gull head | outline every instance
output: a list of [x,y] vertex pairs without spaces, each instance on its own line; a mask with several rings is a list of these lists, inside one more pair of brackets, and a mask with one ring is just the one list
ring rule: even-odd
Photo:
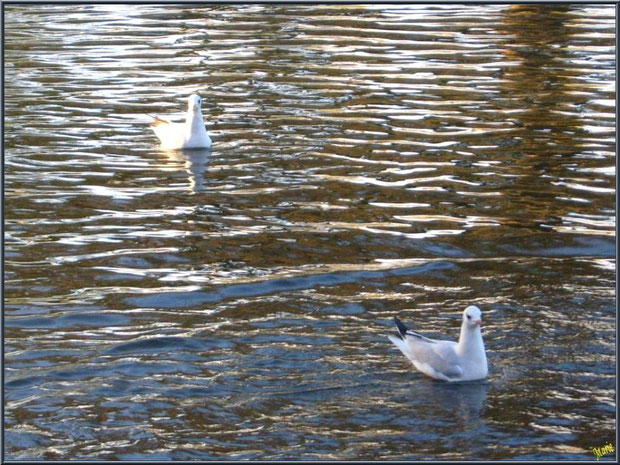
[[201,110],[201,98],[197,94],[193,94],[188,97],[188,111],[195,111],[200,112]]
[[463,321],[468,327],[475,328],[476,326],[480,327],[482,325],[482,321],[481,310],[476,306],[468,306],[463,313]]

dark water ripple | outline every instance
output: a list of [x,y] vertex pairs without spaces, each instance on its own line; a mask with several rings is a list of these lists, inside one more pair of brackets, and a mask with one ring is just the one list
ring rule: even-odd
[[[615,9],[607,5],[109,5],[8,5],[5,9],[5,193],[4,211],[5,451],[9,459],[207,460],[212,459],[592,460],[592,449],[613,441],[615,430],[615,298],[616,274]],[[457,337],[460,311],[470,302],[483,308],[491,376],[485,382],[451,385],[434,382],[415,372],[386,339],[396,313],[431,336]],[[182,154],[160,151],[148,126],[151,114],[181,114],[185,96],[199,91],[214,149]]]

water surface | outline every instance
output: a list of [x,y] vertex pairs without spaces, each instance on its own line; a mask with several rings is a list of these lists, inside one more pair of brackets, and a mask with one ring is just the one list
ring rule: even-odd
[[[6,5],[5,10],[5,179],[4,218],[5,450],[7,459],[207,460],[211,459],[422,460],[592,460],[592,448],[614,442],[616,424],[615,293],[615,10],[613,5],[174,5]],[[483,382],[452,385],[432,381],[416,371],[388,340],[394,315],[431,336],[458,337],[461,311],[468,303],[481,306],[491,375]],[[195,91],[203,97],[203,112],[214,143],[212,151],[163,152],[149,128],[150,113],[182,118],[185,98]]]

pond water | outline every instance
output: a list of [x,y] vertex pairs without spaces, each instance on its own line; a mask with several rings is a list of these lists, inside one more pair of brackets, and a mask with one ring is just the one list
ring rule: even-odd
[[[212,459],[381,460],[594,459],[593,448],[614,444],[616,423],[615,5],[5,5],[4,292],[5,458],[10,459],[208,460]],[[482,308],[490,373],[487,380],[463,384],[438,383],[417,372],[389,341],[395,315],[423,334],[457,339],[462,309],[471,303]],[[187,96],[196,91],[203,97],[203,112],[213,143],[212,151],[165,152],[148,126],[152,113],[181,119]]]

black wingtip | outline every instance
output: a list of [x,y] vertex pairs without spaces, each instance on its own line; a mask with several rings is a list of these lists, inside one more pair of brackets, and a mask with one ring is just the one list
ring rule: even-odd
[[399,317],[394,317],[394,320],[397,327],[402,338],[404,336],[407,331],[407,329],[405,325],[397,318]]

